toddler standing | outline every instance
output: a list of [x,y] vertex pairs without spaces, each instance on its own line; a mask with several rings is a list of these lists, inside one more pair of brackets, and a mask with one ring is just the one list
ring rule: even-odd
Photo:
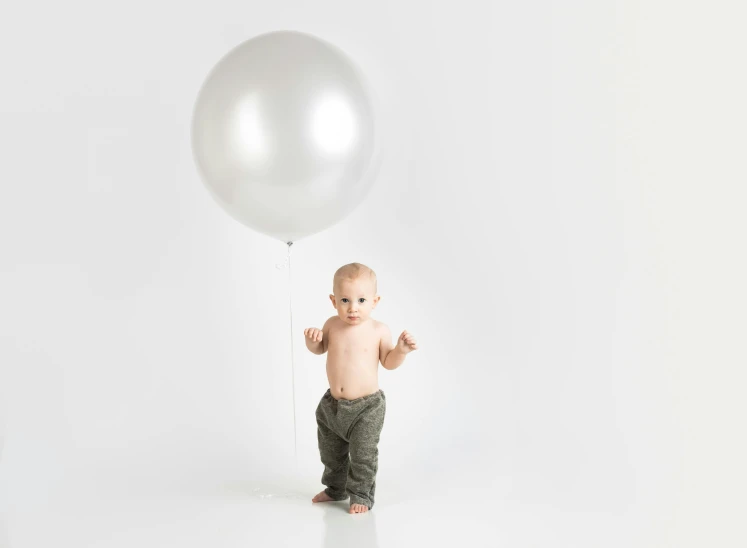
[[316,354],[327,353],[326,370],[330,388],[325,392],[316,410],[318,444],[324,469],[321,481],[327,487],[313,498],[313,502],[350,499],[350,514],[365,512],[373,507],[378,465],[378,445],[386,411],[385,393],[378,387],[378,363],[390,371],[400,366],[408,353],[418,348],[414,337],[405,330],[393,346],[389,327],[369,317],[379,301],[376,273],[368,267],[359,263],[352,263],[338,268],[333,279],[333,293],[329,296],[337,314],[329,318],[321,328],[308,328],[304,330],[307,349]]

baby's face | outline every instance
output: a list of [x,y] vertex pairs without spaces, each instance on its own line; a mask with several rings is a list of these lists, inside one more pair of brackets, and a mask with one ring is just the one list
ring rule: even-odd
[[372,311],[376,306],[381,296],[374,295],[372,284],[368,282],[364,282],[360,280],[344,280],[337,289],[336,294],[330,294],[330,298],[341,320],[350,325],[358,325],[367,321]]

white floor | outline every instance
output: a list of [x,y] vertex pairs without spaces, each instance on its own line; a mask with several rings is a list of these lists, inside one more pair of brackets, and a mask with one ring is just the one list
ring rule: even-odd
[[442,496],[421,496],[416,492],[407,493],[384,490],[377,499],[373,510],[363,514],[348,514],[349,502],[312,503],[311,499],[321,488],[311,485],[290,489],[239,483],[200,492],[166,493],[144,492],[118,496],[90,495],[72,492],[67,500],[57,499],[46,503],[22,507],[8,505],[0,517],[0,548],[84,548],[243,547],[261,546],[388,547],[466,542],[476,546],[498,546],[511,534],[510,523],[518,525],[516,517],[509,519],[502,504],[476,492],[471,493],[445,489]]
[[531,503],[508,497],[505,492],[456,485],[453,479],[443,478],[442,484],[409,489],[407,485],[377,484],[376,504],[369,513],[350,515],[348,502],[312,503],[311,499],[322,487],[313,480],[292,486],[242,482],[228,483],[210,488],[152,489],[133,487],[128,494],[107,493],[107,485],[98,485],[96,492],[86,488],[74,489],[43,501],[26,500],[20,505],[1,497],[0,548],[145,548],[266,547],[277,546],[385,548],[431,546],[583,547],[665,546],[654,542],[653,532],[641,527],[642,516],[631,513],[620,515],[569,508],[561,509],[536,501]]
[[[314,503],[310,500],[321,490],[321,466],[308,456],[295,469],[278,455],[258,467],[228,453],[222,461],[200,459],[198,454],[186,452],[169,461],[151,451],[140,459],[138,451],[122,452],[113,458],[66,463],[47,446],[25,446],[22,452],[19,444],[7,448],[0,463],[0,548],[123,548],[322,547],[391,548],[419,546],[449,546],[531,548],[696,548],[714,532],[696,526],[715,522],[687,519],[695,508],[684,506],[686,492],[678,488],[663,491],[664,478],[653,477],[646,482],[641,469],[632,484],[626,476],[598,474],[589,463],[579,475],[570,462],[558,466],[558,452],[543,459],[509,461],[496,452],[434,449],[429,458],[412,459],[403,447],[399,461],[388,455],[378,473],[374,508],[365,514],[349,514],[349,501]],[[719,547],[743,546],[728,538]]]

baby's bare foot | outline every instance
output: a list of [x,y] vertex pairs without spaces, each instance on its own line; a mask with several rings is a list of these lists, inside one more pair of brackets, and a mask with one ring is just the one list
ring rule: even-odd
[[356,513],[364,513],[368,511],[370,509],[365,505],[355,503],[357,504],[351,504],[350,508],[349,513],[353,514]]
[[332,501],[333,499],[326,494],[325,490],[323,490],[315,496],[312,500],[312,502],[321,502]]

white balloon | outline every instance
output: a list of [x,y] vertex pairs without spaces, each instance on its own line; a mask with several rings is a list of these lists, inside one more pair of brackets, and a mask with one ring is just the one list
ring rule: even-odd
[[364,199],[375,179],[381,160],[379,127],[376,121],[375,98],[361,71],[347,55],[334,45],[308,34],[292,31],[279,31],[258,36],[244,42],[225,55],[209,73],[198,94],[192,117],[192,150],[200,177],[218,204],[241,223],[288,244],[331,226],[350,214]]

